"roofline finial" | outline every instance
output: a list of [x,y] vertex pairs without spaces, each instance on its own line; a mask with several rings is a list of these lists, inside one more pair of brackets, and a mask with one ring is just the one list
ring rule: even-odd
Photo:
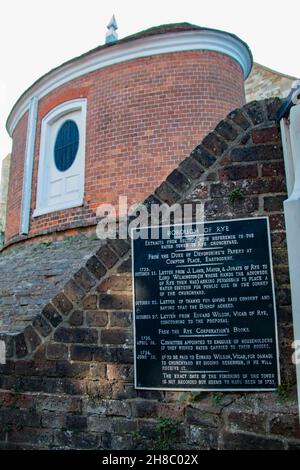
[[107,26],[108,30],[106,34],[105,43],[107,44],[116,42],[118,39],[118,35],[117,31],[118,27],[115,16],[113,13],[112,17]]

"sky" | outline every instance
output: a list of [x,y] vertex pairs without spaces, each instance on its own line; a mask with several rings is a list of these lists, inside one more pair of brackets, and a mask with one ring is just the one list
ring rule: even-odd
[[119,39],[155,25],[185,21],[202,26],[224,30],[235,34],[248,43],[256,62],[276,70],[300,78],[300,55],[297,46],[299,42],[299,19],[300,7],[299,0],[252,0],[248,2],[240,0],[211,0],[207,2],[198,0],[60,0],[2,0],[0,10],[0,160],[11,151],[11,141],[5,129],[5,122],[12,107],[21,94],[39,77],[58,65],[95,47],[104,43],[107,24],[114,12],[119,26]]

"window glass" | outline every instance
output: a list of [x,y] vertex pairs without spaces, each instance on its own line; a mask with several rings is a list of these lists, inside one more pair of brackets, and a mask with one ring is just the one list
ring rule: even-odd
[[55,141],[54,152],[54,156],[55,164],[58,170],[63,172],[67,170],[71,167],[75,160],[79,145],[79,131],[77,126],[74,121],[69,119],[63,123],[59,130]]

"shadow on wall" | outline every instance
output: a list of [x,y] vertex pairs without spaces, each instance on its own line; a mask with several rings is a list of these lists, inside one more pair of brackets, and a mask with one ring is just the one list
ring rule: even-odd
[[2,161],[0,177],[0,248],[3,246],[4,240],[5,223],[6,217],[7,198],[8,194],[9,168],[10,169],[11,154],[8,154]]

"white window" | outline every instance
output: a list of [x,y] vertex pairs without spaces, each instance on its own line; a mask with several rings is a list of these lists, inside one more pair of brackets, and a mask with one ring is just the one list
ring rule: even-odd
[[80,206],[83,204],[84,190],[85,137],[86,119],[86,99],[78,99],[66,102],[58,106],[47,114],[42,121],[41,128],[41,133],[36,208],[33,214],[33,217],[59,210]]

